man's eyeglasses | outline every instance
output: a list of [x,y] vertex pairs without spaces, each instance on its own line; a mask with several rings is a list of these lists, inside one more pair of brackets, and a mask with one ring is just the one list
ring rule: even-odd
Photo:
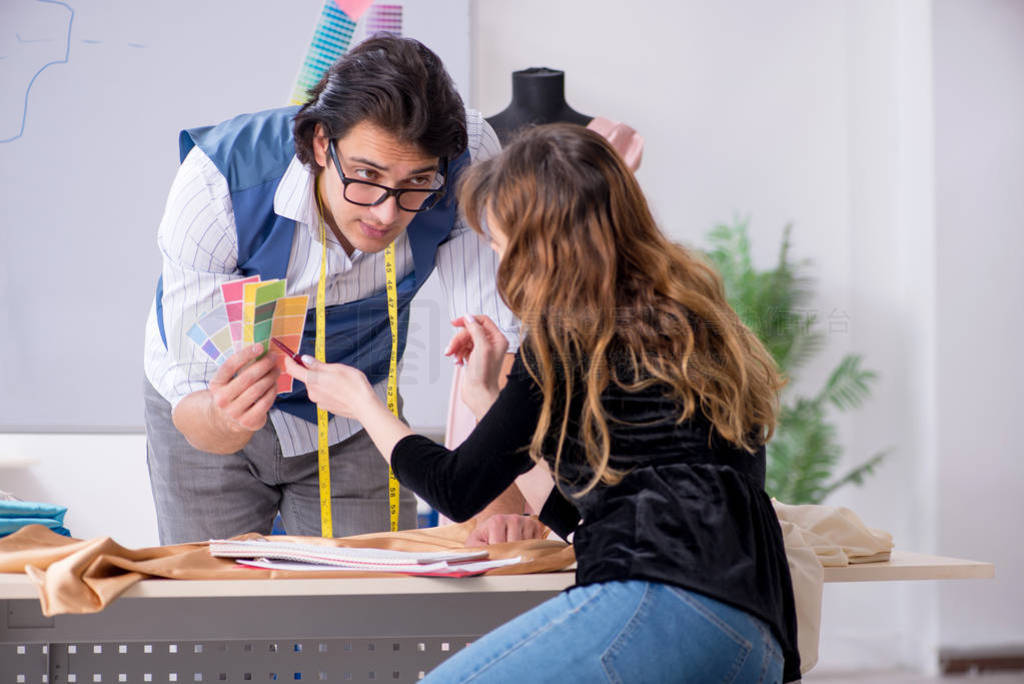
[[343,185],[343,196],[348,202],[361,206],[377,206],[386,201],[389,197],[394,196],[400,209],[410,212],[419,212],[426,211],[434,207],[444,194],[446,186],[448,164],[446,158],[440,158],[440,175],[445,179],[439,188],[394,188],[371,182],[347,177],[343,172],[335,148],[335,139],[330,139],[328,147],[331,158]]

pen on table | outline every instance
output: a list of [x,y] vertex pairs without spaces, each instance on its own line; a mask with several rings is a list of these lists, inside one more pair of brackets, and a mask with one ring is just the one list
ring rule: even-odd
[[306,364],[303,362],[299,353],[293,351],[286,345],[277,338],[271,338],[271,340],[281,351],[287,355],[302,368],[307,368]]

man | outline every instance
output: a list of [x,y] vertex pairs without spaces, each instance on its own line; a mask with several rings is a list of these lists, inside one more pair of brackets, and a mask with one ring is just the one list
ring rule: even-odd
[[[220,285],[242,277],[287,278],[287,295],[310,295],[302,351],[312,355],[316,328],[315,303],[321,271],[321,230],[326,238],[326,358],[361,367],[383,397],[391,346],[383,250],[394,241],[399,317],[399,354],[405,347],[409,301],[437,265],[452,314],[484,313],[499,321],[510,340],[517,340],[516,323],[494,290],[496,264],[487,246],[458,219],[451,189],[464,165],[497,152],[497,138],[478,112],[467,112],[437,56],[417,41],[389,36],[370,39],[356,47],[329,70],[304,106],[240,116],[216,126],[181,132],[181,161],[157,236],[163,259],[161,280],[147,324],[145,393],[148,461],[162,544],[231,536],[250,531],[268,533],[278,511],[289,534],[320,534],[316,412],[301,386],[290,394],[276,394],[277,366],[258,344],[238,352],[217,369],[185,335],[198,317],[222,304]],[[358,423],[333,416],[329,423],[333,533],[338,536],[389,529],[386,464]],[[492,541],[540,534],[540,526],[517,515],[495,519],[480,528],[477,540]],[[404,490],[400,500],[400,528],[415,525],[415,498]],[[492,512],[522,512],[522,500],[511,490]]]

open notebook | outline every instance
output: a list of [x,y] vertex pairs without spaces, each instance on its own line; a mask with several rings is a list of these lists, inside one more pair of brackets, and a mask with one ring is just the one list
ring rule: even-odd
[[487,550],[465,550],[445,552],[413,552],[366,548],[356,548],[260,540],[209,540],[210,555],[238,559],[239,564],[266,569],[325,571],[346,570],[368,572],[387,572],[418,575],[463,576],[480,574],[490,569],[519,563],[520,558],[489,560]]

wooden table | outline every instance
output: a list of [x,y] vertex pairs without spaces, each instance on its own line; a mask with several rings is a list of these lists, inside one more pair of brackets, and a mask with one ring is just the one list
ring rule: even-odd
[[[455,579],[402,577],[389,578],[192,581],[151,579],[139,583],[99,614],[43,617],[35,588],[24,574],[0,574],[0,606],[6,619],[0,623],[0,682],[46,682],[50,684],[108,682],[333,681],[360,682],[413,681],[474,639],[574,584],[573,572]],[[825,569],[825,582],[979,579],[995,576],[990,563],[896,551],[890,561]]]
[[889,561],[863,564],[854,564],[843,567],[824,567],[824,582],[896,581],[919,580],[985,579],[994,577],[994,566],[990,563],[904,551],[894,550]]

